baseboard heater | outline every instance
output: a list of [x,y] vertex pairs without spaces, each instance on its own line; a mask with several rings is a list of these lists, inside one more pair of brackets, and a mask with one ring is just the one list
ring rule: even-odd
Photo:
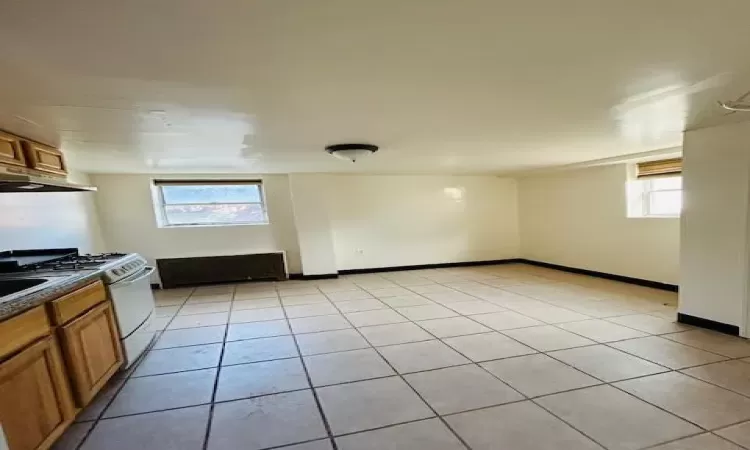
[[161,282],[163,288],[170,288],[202,284],[256,280],[285,280],[287,276],[283,252],[267,253],[219,256],[173,258],[157,259],[157,265]]

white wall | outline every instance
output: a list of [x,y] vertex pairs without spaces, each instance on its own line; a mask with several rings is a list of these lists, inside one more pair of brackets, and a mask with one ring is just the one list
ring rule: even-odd
[[677,285],[679,278],[680,228],[679,219],[663,218],[628,218],[626,193],[627,165],[617,164],[529,176],[519,179],[520,225],[523,258],[534,260]]
[[488,176],[327,175],[327,204],[333,239],[336,262],[338,270],[516,258],[520,256],[518,230],[516,185],[515,180]]
[[[169,179],[169,175],[94,175],[91,180],[99,189],[97,200],[104,238],[110,250],[137,252],[152,260],[159,258],[228,255],[256,252],[283,250],[287,252],[287,262],[290,273],[300,273],[300,259],[289,189],[288,177],[284,175],[242,176],[223,175],[227,179],[262,179],[270,225],[207,227],[158,228],[151,193],[151,179]],[[202,176],[190,175],[190,179]]]
[[[95,193],[66,193],[0,193],[0,250],[56,248],[74,247],[85,253],[103,251],[103,245],[94,202]],[[88,185],[89,179],[83,174],[71,174],[70,181]]]
[[329,199],[327,182],[328,176],[320,174],[289,174],[291,196],[299,245],[302,270],[303,275],[328,275],[337,273],[337,265],[328,208]]
[[748,265],[748,247],[749,239],[748,218],[750,199],[750,123],[742,123],[686,132],[684,144],[684,185],[685,205],[682,217],[682,272],[679,309],[681,313],[743,327],[750,318],[746,309],[749,270]]

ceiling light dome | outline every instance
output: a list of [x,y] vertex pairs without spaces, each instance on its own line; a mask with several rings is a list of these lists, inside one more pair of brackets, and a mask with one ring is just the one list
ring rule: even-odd
[[325,149],[328,153],[337,158],[354,162],[361,158],[372,154],[377,151],[378,151],[379,147],[374,145],[366,144],[359,144],[353,143],[351,144],[340,144],[328,146]]

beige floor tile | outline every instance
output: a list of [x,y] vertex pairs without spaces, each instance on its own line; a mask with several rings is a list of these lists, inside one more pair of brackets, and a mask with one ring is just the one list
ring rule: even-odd
[[284,311],[281,307],[274,308],[263,308],[255,309],[235,310],[230,313],[229,323],[239,323],[256,322],[272,320],[280,320],[285,318]]
[[491,332],[491,329],[474,321],[464,317],[451,317],[453,318],[435,319],[416,322],[417,324],[439,338],[450,337],[472,334]]
[[155,315],[154,317],[173,317],[180,310],[181,306],[177,305],[178,306],[163,306],[161,307],[157,306],[154,311]]
[[667,410],[706,429],[715,429],[745,420],[750,420],[750,398],[726,390],[676,372],[669,372],[616,383],[616,387],[627,391],[644,400]]
[[476,365],[465,365],[405,375],[405,379],[438,414],[449,414],[521,400],[523,396]]
[[488,362],[480,364],[486,369],[528,397],[533,397],[600,384],[601,382],[573,368],[542,354],[536,354]]
[[349,313],[385,309],[389,306],[377,299],[365,299],[363,300],[355,300],[336,302],[336,308],[343,313]]
[[409,290],[419,294],[435,293],[444,292],[452,292],[453,290],[446,286],[440,284],[432,283],[434,284],[429,284],[417,286],[410,286]]
[[177,450],[202,450],[209,416],[209,406],[206,405],[118,418],[102,420],[95,427],[81,449],[86,450],[121,450],[144,449]]
[[548,323],[553,324],[568,322],[579,321],[590,319],[591,317],[560,307],[549,305],[537,307],[523,307],[525,306],[510,308],[526,316]]
[[337,315],[320,316],[303,318],[289,319],[289,323],[294,334],[295,333],[308,333],[351,328],[351,326],[347,320],[342,316],[337,314]]
[[235,299],[232,303],[232,310],[258,309],[278,307],[282,307],[279,298],[274,297],[272,298],[265,298],[242,300]]
[[283,450],[334,450],[329,439],[325,439],[306,443],[283,447]]
[[181,329],[163,332],[154,346],[154,350],[195,345],[218,343],[223,342],[227,326],[221,325],[219,326]]
[[393,308],[401,308],[415,306],[432,305],[436,304],[428,299],[418,295],[408,295],[406,296],[388,297],[381,300],[384,303]]
[[451,304],[459,302],[472,301],[476,301],[479,299],[477,297],[460,292],[454,291],[452,292],[444,292],[423,294],[424,296],[433,301],[444,305]]
[[742,338],[718,333],[707,330],[692,330],[679,333],[663,335],[665,338],[688,345],[732,358],[738,358],[750,356],[750,341]]
[[487,409],[468,412],[447,417],[447,422],[464,440],[473,450],[545,450],[550,449],[601,450],[601,447],[582,434],[531,402],[520,402]]
[[304,295],[320,294],[321,292],[318,288],[314,286],[296,287],[290,287],[286,288],[282,286],[278,286],[277,290],[280,296],[285,297],[293,296]]
[[275,321],[253,322],[249,323],[229,324],[226,341],[233,341],[285,335],[292,334],[286,320],[277,320]]
[[370,299],[374,297],[364,290],[356,290],[354,291],[348,291],[338,292],[326,293],[326,295],[331,301],[335,302],[357,300]]
[[371,345],[355,330],[349,329],[324,332],[303,334],[297,336],[297,341],[302,355],[312,355],[316,354],[337,352],[367,348]]
[[217,284],[215,285],[207,285],[196,287],[193,291],[193,296],[211,295],[227,293],[233,293],[235,289],[235,285],[231,284]]
[[602,345],[595,345],[551,352],[549,355],[566,363],[586,373],[606,382],[611,382],[648,375],[664,372],[669,369],[621,351]]
[[650,336],[648,334],[620,325],[598,319],[588,320],[558,324],[557,326],[568,331],[578,334],[598,342],[612,342],[627,339]]
[[247,450],[256,450],[307,441],[326,437],[326,431],[311,391],[299,391],[216,404],[214,411],[207,449],[212,450],[240,449]]
[[274,290],[252,291],[240,291],[238,290],[235,294],[233,298],[234,301],[263,300],[268,299],[278,299],[278,293]]
[[229,365],[280,359],[299,356],[292,336],[280,336],[278,337],[272,337],[230,342],[226,342],[222,361],[220,365]]
[[209,368],[218,366],[222,347],[221,343],[210,344],[148,351],[132,376],[136,377],[153,375]]
[[343,436],[336,439],[338,450],[384,450],[388,449],[421,450],[465,450],[465,448],[454,434],[438,419],[429,419],[402,425],[398,425],[382,429]]
[[434,337],[418,326],[410,322],[402,323],[365,327],[359,328],[359,330],[370,343],[374,346],[383,346],[430,340],[434,339]]
[[726,440],[714,435],[706,433],[704,434],[676,441],[655,447],[651,447],[650,450],[742,450],[742,448]]
[[288,391],[310,388],[310,386],[301,361],[296,358],[230,366],[224,367],[220,371],[216,394],[216,401],[222,401],[233,400]]
[[281,299],[283,306],[292,306],[309,304],[320,303],[328,303],[329,301],[325,295],[321,294],[311,294],[307,295],[302,295],[282,296]]
[[508,330],[503,331],[503,333],[539,351],[550,351],[596,344],[594,341],[560,329],[554,326],[548,325],[546,326],[541,326]]
[[338,310],[330,303],[321,303],[301,305],[291,306],[285,306],[284,309],[288,318],[295,318],[310,317],[328,315],[337,314]]
[[750,449],[750,422],[744,422],[744,423],[735,425],[716,431],[715,433],[733,442],[746,448]]
[[215,368],[185,372],[129,379],[111,404],[104,413],[103,417],[108,418],[125,415],[210,403],[217,371]]
[[693,327],[676,322],[666,320],[661,318],[646,314],[637,314],[635,315],[629,315],[607,318],[608,321],[629,327],[644,332],[654,334],[662,334],[671,333],[688,330]]
[[470,363],[468,359],[438,340],[427,341],[395,345],[383,347],[378,347],[380,352],[399,373],[408,373],[434,369]]
[[391,297],[408,295],[412,294],[412,292],[402,287],[391,287],[387,288],[366,289],[371,295],[377,298],[384,298]]
[[679,369],[721,361],[727,358],[711,353],[707,352],[659,337],[653,336],[616,342],[609,344],[612,346],[623,351],[673,369]]
[[215,326],[227,324],[229,315],[226,311],[221,313],[201,314],[182,316],[176,316],[169,324],[167,328],[169,330],[185,328],[192,328],[206,326]]
[[213,303],[187,304],[182,307],[179,311],[177,315],[181,316],[185,315],[200,314],[204,314],[224,312],[228,312],[231,306],[231,302],[215,302]]
[[501,312],[485,314],[473,315],[471,319],[477,321],[495,330],[501,331],[503,330],[528,327],[544,325],[542,322],[512,311],[508,311],[504,312]]
[[493,313],[497,312],[506,311],[506,309],[490,302],[480,300],[475,301],[458,302],[445,305],[449,308],[463,315],[469,315]]
[[303,357],[314,387],[383,377],[395,375],[394,371],[374,349],[362,349],[342,352],[317,355]]
[[345,314],[345,317],[356,327],[360,327],[382,325],[409,321],[404,316],[391,309],[382,309],[380,310],[364,311]]
[[684,370],[681,372],[702,380],[742,394],[746,396],[750,397],[750,365],[741,361],[725,361]]
[[478,362],[529,354],[537,351],[497,332],[491,332],[489,333],[477,334],[443,339],[444,342],[459,352],[473,361]]
[[186,301],[188,297],[167,297],[163,298],[155,297],[155,303],[156,307],[162,307],[179,306],[183,305]]
[[228,293],[226,294],[197,295],[193,294],[187,299],[186,304],[198,304],[202,303],[225,302],[230,302],[233,298],[233,294]]
[[597,386],[553,395],[536,399],[540,405],[576,428],[611,450],[635,450],[699,433],[701,429],[611,386]]
[[422,306],[416,306],[400,308],[396,309],[399,313],[411,320],[417,321],[418,320],[425,320],[458,316],[459,314],[450,309],[440,305],[424,305]]
[[428,407],[400,377],[392,377],[331,386],[316,389],[324,412],[328,420],[333,434],[337,435],[372,429],[394,424],[426,418],[435,416]]
[[[91,428],[94,424],[94,422],[83,422],[72,424],[55,443],[51,448],[51,450],[77,450],[79,446],[88,433]],[[99,447],[103,450],[107,447]]]

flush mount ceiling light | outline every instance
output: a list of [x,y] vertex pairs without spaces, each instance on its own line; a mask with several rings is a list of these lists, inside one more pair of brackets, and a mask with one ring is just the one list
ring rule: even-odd
[[374,145],[366,144],[355,144],[340,144],[328,146],[325,149],[328,153],[337,158],[354,162],[361,158],[372,154],[377,151],[378,151],[379,147]]

